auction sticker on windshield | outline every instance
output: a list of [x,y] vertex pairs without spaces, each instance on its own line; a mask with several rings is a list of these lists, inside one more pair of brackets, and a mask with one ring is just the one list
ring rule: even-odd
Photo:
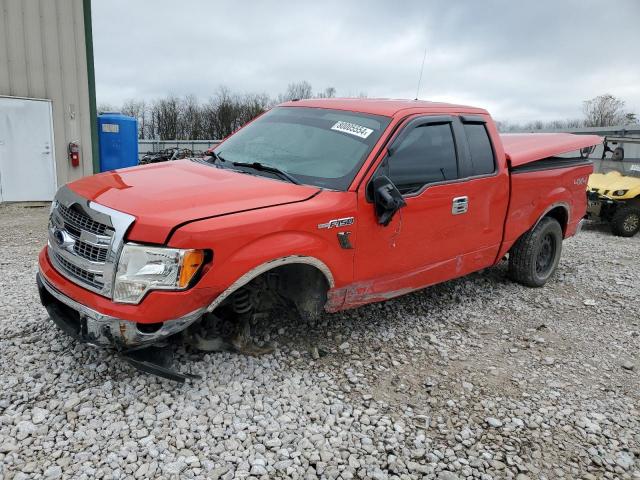
[[330,129],[357,136],[361,138],[366,139],[374,130],[352,123],[343,121],[337,121]]

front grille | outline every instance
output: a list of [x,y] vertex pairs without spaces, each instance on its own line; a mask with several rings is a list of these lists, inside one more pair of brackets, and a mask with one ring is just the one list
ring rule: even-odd
[[110,298],[118,255],[124,239],[124,234],[134,220],[134,217],[88,201],[65,186],[58,191],[52,208],[49,226],[49,259],[58,272],[74,283],[106,297]]
[[69,208],[61,204],[58,205],[58,210],[65,222],[65,226],[69,227],[78,233],[78,237],[82,229],[97,235],[104,235],[109,227],[92,219],[84,213],[73,207],[73,206]]
[[106,260],[108,252],[108,248],[94,246],[87,243],[81,241],[77,241],[74,246],[74,251],[80,256],[84,258],[93,262],[104,263]]
[[[65,221],[65,228],[68,234],[75,240],[74,249],[75,253],[84,258],[93,262],[105,263],[109,250],[109,246],[96,246],[81,240],[81,230],[79,230],[74,226]],[[111,230],[106,230],[107,234]]]
[[98,276],[94,273],[85,270],[78,266],[73,264],[58,254],[54,254],[57,262],[62,267],[64,271],[79,280],[90,285],[96,289],[103,289],[104,283],[99,281],[95,278]]

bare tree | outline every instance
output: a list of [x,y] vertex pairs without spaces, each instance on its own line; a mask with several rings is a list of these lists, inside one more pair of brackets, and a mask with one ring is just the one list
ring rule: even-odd
[[213,101],[215,108],[215,113],[214,122],[217,138],[225,138],[237,130],[241,125],[239,119],[239,101],[236,95],[231,93],[229,87],[220,87]]
[[124,102],[121,111],[125,115],[127,115],[136,118],[138,122],[138,138],[144,138],[145,133],[146,107],[146,103],[143,101],[137,101],[133,99],[129,99]]
[[98,113],[119,111],[119,110],[109,103],[102,102],[97,105],[97,111]]
[[287,101],[303,99],[312,98],[313,92],[311,84],[304,80],[303,81],[295,82],[289,84],[285,93],[279,95],[277,99],[277,103],[282,103]]
[[217,104],[215,98],[210,98],[208,102],[202,106],[201,110],[203,134],[206,139],[218,139],[217,124]]
[[156,100],[151,107],[151,120],[153,127],[152,138],[169,139],[178,139],[178,120],[179,116],[180,102],[177,97],[171,95],[163,99]]
[[249,122],[266,111],[270,103],[270,99],[268,95],[264,94],[248,94],[241,99],[239,109],[239,122],[241,126]]
[[336,95],[336,89],[333,87],[328,87],[324,89],[324,91],[317,93],[316,96],[318,98],[334,98]]
[[584,126],[584,121],[581,119],[577,119],[573,118],[575,119],[568,119],[566,122],[566,127],[570,129],[575,128],[579,128]]
[[583,105],[583,109],[585,116],[585,126],[590,127],[600,127],[622,125],[628,124],[636,116],[625,111],[625,102],[622,100],[610,94],[604,94],[589,100],[584,101]]
[[202,124],[203,120],[202,116],[201,107],[197,98],[193,95],[189,95],[183,98],[179,106],[178,129],[177,135],[179,139],[200,139],[202,135]]

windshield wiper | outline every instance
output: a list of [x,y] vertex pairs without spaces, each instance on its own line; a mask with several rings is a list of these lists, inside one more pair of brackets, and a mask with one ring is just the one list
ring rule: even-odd
[[[299,186],[300,182],[288,173],[274,166],[266,164],[259,162],[232,162],[232,165],[236,166],[241,167],[251,168],[258,171],[264,171],[274,173],[287,180]],[[220,158],[218,154],[218,158]]]
[[211,153],[211,157],[214,159],[213,163],[216,163],[216,161],[223,163],[227,161],[218,153],[212,150],[210,153]]

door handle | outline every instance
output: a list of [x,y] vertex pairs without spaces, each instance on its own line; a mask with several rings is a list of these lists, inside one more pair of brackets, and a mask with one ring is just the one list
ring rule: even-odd
[[468,196],[457,197],[453,198],[452,203],[452,214],[457,215],[466,213],[468,210]]

